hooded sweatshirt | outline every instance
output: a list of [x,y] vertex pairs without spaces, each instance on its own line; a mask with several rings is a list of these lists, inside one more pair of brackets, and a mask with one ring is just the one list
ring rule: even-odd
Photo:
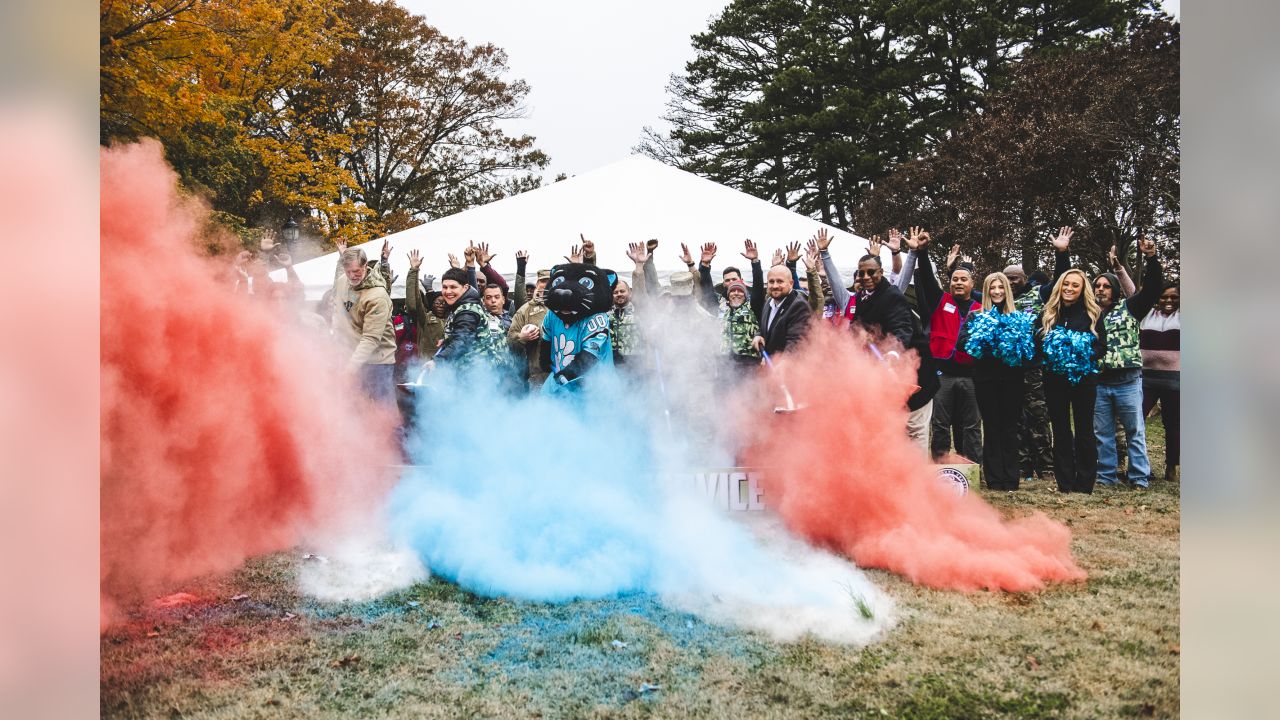
[[393,365],[395,361],[396,345],[395,332],[392,320],[392,303],[386,289],[386,281],[376,267],[370,267],[362,281],[355,286],[351,286],[343,273],[335,282],[334,301],[336,305],[333,320],[335,334],[353,351],[347,363],[353,368],[365,365]]

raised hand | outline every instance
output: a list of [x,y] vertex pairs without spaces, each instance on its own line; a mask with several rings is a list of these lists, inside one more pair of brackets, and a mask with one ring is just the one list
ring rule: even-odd
[[903,237],[899,230],[895,228],[891,228],[888,232],[888,238],[885,244],[892,252],[900,252],[903,239]]
[[464,258],[468,267],[474,264],[477,250],[473,242],[469,241],[468,245],[464,250]]
[[483,242],[478,245],[476,249],[477,259],[481,266],[489,265],[491,261],[497,255],[490,253],[488,242]]
[[867,249],[867,254],[878,257],[880,256],[882,245],[879,235],[873,235],[869,241]]
[[420,252],[416,249],[410,251],[407,255],[411,269],[419,269],[422,263],[423,258]]
[[345,252],[348,247],[346,240],[339,240],[335,242],[336,249],[340,253]]
[[717,247],[715,243],[706,243],[701,246],[701,256],[700,260],[701,264],[709,267],[717,252]]
[[810,270],[823,267],[820,263],[820,254],[817,248],[816,242],[810,240],[807,245],[805,253],[803,257],[807,271]]
[[749,239],[744,240],[744,252],[740,254],[750,262],[754,263],[759,260],[759,250],[755,243]]
[[381,249],[381,258],[384,265],[389,262],[392,247],[388,239],[384,239]]
[[784,253],[782,249],[776,249],[772,257],[771,267],[785,264],[784,263],[785,257]]
[[282,252],[275,256],[278,263],[283,267],[288,267],[292,265],[292,260],[290,255],[286,252]]
[[911,226],[906,241],[909,249],[917,251],[927,246],[931,239],[929,233],[919,226]]
[[693,264],[692,256],[687,244],[683,243],[681,245],[682,253],[679,257],[685,264],[687,266]]
[[954,243],[948,254],[946,267],[950,268],[958,261],[960,254],[960,244]]
[[572,263],[583,263],[583,251],[580,245],[574,244],[571,248],[569,255],[565,257],[566,261]]
[[580,237],[584,257],[591,257],[595,255],[595,247],[593,241],[586,239],[584,235],[580,232]]
[[797,241],[798,242],[788,243],[786,247],[787,255],[787,263],[794,263],[799,260],[801,253],[801,243]]
[[1072,228],[1068,226],[1062,226],[1059,230],[1058,235],[1049,239],[1056,252],[1065,252],[1068,250],[1071,238],[1074,232]]
[[460,268],[460,264],[458,258],[453,254],[449,252],[448,259],[450,264],[452,268]]
[[649,251],[645,243],[628,243],[627,257],[631,259],[637,266],[643,265],[648,259],[649,255]]
[[529,256],[528,251],[524,250],[516,250],[515,257],[518,262],[522,262],[527,263]]
[[1138,239],[1138,245],[1139,249],[1144,256],[1148,258],[1154,257],[1156,253],[1156,246],[1154,240],[1153,240],[1143,236]]
[[820,251],[825,251],[829,248],[832,238],[825,228],[819,228],[819,229],[813,239]]

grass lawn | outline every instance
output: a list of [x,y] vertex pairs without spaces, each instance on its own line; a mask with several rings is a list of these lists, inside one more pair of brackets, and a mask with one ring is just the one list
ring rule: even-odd
[[[1017,493],[988,494],[992,503],[1014,516],[1037,508],[1072,527],[1077,562],[1091,575],[1087,582],[1034,593],[953,593],[919,588],[887,572],[871,571],[872,578],[898,600],[903,620],[881,642],[859,650],[807,640],[786,645],[665,609],[646,595],[554,605],[479,598],[437,578],[365,604],[321,604],[298,594],[294,581],[301,554],[283,553],[254,559],[232,575],[204,578],[180,588],[198,599],[172,608],[141,607],[101,636],[101,710],[104,717],[220,718],[433,717],[771,717],[1014,718],[1176,717],[1179,713],[1179,487],[1157,480],[1149,491],[1099,489],[1093,496],[1058,495],[1051,481],[1036,481]],[[1163,432],[1156,417],[1148,426],[1149,449],[1156,477],[1163,477]]]

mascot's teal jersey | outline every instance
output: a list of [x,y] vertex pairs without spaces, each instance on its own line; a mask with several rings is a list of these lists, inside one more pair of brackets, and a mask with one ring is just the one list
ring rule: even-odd
[[[551,343],[552,376],[559,372],[571,363],[576,355],[584,351],[589,352],[597,358],[599,362],[608,365],[613,365],[613,354],[609,331],[609,317],[607,312],[596,313],[588,316],[570,326],[566,326],[555,313],[549,312],[544,318],[542,330],[542,340]],[[554,377],[549,377],[549,382],[554,382]]]

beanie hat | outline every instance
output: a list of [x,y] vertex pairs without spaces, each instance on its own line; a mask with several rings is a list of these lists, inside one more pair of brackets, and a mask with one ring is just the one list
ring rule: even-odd
[[739,280],[731,280],[725,284],[725,293],[727,297],[729,292],[735,289],[741,290],[744,294],[748,294],[747,287],[743,281]]
[[1118,278],[1114,273],[1108,272],[1103,272],[1098,277],[1107,279],[1112,287],[1112,296],[1113,300],[1117,301],[1126,297],[1124,290],[1120,283]]

